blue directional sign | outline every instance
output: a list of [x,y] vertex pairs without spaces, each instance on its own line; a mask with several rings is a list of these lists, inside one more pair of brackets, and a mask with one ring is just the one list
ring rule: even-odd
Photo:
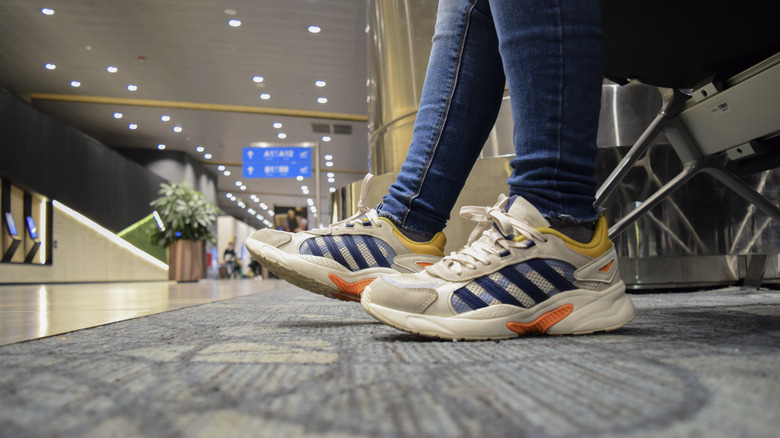
[[244,147],[243,152],[243,178],[293,178],[298,176],[311,177],[312,171],[312,154],[311,148],[298,146],[287,146],[283,147]]

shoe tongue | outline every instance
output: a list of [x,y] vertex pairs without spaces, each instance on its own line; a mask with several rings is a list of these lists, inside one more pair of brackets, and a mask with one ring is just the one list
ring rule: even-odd
[[522,197],[517,195],[512,195],[504,209],[507,214],[516,218],[530,225],[535,228],[550,227],[549,223],[534,206]]

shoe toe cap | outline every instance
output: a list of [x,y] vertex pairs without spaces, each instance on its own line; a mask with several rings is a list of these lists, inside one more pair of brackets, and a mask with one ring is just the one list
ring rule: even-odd
[[397,310],[412,313],[423,313],[437,299],[438,295],[434,289],[422,288],[409,288],[399,287],[389,282],[387,277],[392,277],[392,275],[380,277],[370,284],[363,293],[372,304]]
[[290,233],[269,229],[261,229],[252,234],[249,239],[257,242],[278,248],[283,245],[291,241],[292,237]]

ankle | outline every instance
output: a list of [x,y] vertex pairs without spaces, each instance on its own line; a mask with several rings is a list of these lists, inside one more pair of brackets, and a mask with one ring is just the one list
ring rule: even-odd
[[551,228],[572,239],[578,242],[585,243],[590,242],[592,239],[595,231],[596,221],[577,221],[567,218],[547,218]]

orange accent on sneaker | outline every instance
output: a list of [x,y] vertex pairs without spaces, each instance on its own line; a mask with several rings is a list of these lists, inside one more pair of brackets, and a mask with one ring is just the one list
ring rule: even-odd
[[432,264],[434,263],[422,262],[417,262],[416,264],[422,268],[426,268],[426,267],[434,265]]
[[339,299],[347,301],[360,301],[360,295],[367,285],[376,279],[372,278],[357,281],[352,283],[347,282],[344,280],[333,274],[328,274],[329,279],[336,285],[340,292],[332,293],[333,296]]
[[598,269],[598,271],[603,272],[609,272],[613,265],[615,260],[613,259],[612,259],[605,265]]
[[507,328],[521,335],[532,334],[532,333],[543,334],[551,327],[559,322],[569,315],[573,310],[573,304],[566,304],[542,315],[532,322],[528,323],[512,322],[507,323]]

